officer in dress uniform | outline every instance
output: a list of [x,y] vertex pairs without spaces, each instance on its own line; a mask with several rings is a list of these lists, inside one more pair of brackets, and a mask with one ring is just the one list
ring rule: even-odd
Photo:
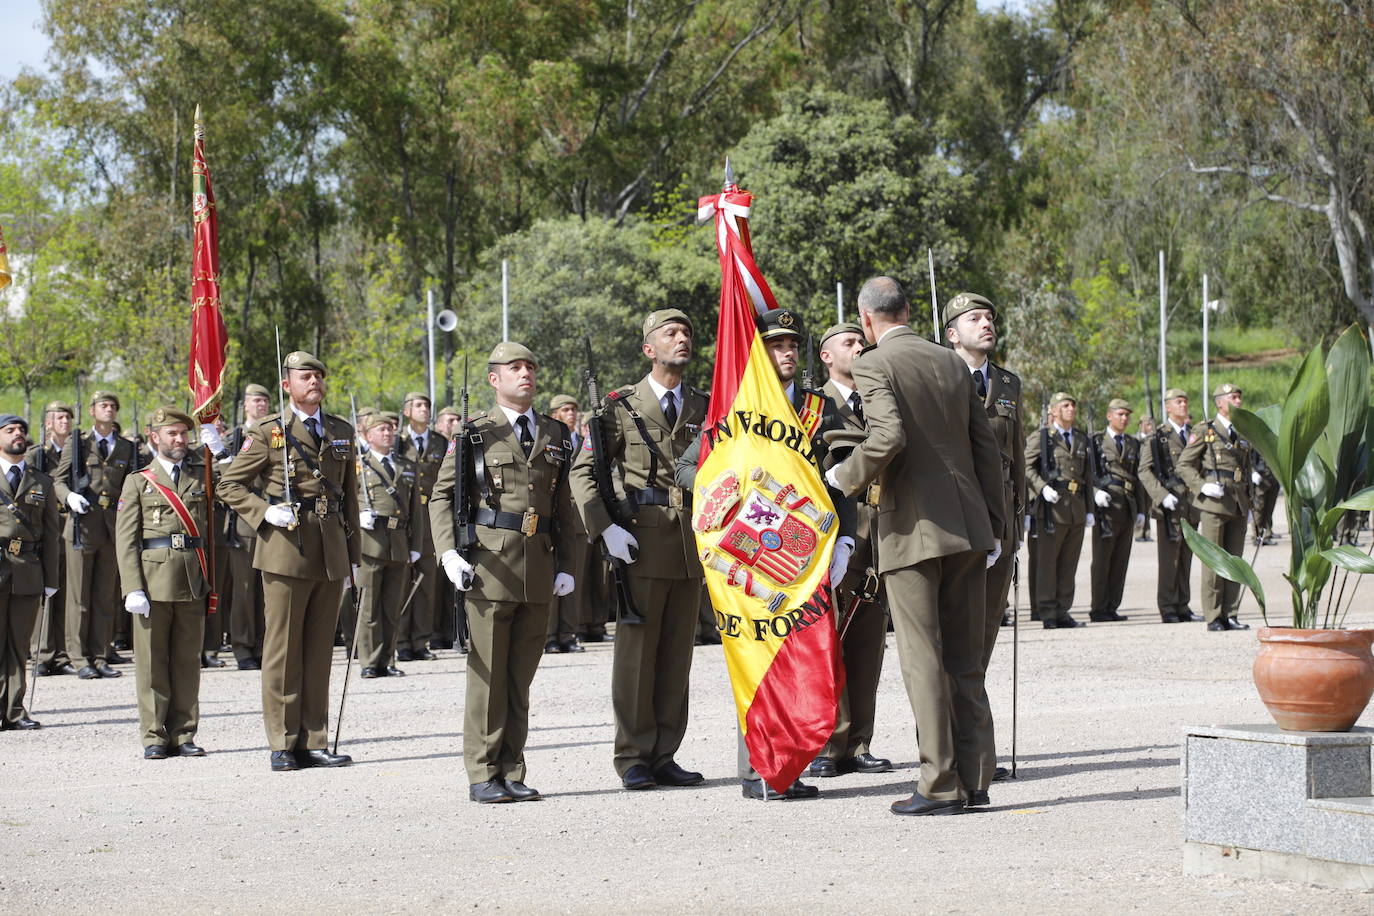
[[[525,784],[530,686],[542,655],[551,599],[572,593],[575,583],[555,551],[560,528],[571,525],[574,511],[567,483],[572,457],[566,426],[533,410],[538,362],[530,349],[516,342],[501,342],[490,353],[487,378],[495,393],[496,408],[462,427],[466,468],[457,468],[457,442],[452,440],[429,505],[431,526],[441,565],[452,584],[465,592],[470,633],[463,732],[464,761],[470,785],[470,799],[481,804],[539,800],[542,794]],[[468,521],[459,531],[455,516],[460,507]]]
[[[65,548],[59,552],[58,593],[44,601],[40,614],[42,619],[35,625],[34,648],[37,661],[35,672],[37,676],[78,673],[66,653],[65,626],[65,606],[66,552]],[[31,444],[26,460],[27,464],[52,478],[60,464],[61,454],[70,436],[76,412],[70,405],[55,400],[44,407],[44,441]],[[59,501],[59,518],[65,518],[67,508]]]
[[441,619],[445,607],[444,594],[451,592],[440,579],[428,519],[427,506],[447,449],[448,438],[429,427],[431,408],[429,397],[419,392],[406,393],[403,403],[404,426],[397,433],[393,454],[414,466],[421,510],[411,521],[417,530],[420,558],[412,565],[411,578],[421,575],[413,600],[397,622],[396,661],[424,661],[436,659],[428,647],[436,632],[436,622]]
[[286,415],[271,415],[252,427],[219,484],[220,497],[258,532],[253,565],[263,576],[265,630],[262,663],[262,692],[264,724],[274,772],[351,764],[351,756],[330,753],[327,748],[329,680],[340,598],[361,558],[359,537],[354,525],[358,517],[354,429],[348,422],[320,409],[326,392],[324,364],[310,353],[295,351],[284,359],[282,388],[290,398]]
[[[264,622],[261,573],[253,565],[257,531],[230,508],[225,519],[228,548],[230,591],[229,629],[231,646],[239,670],[260,670],[263,647]],[[231,435],[224,445],[231,459],[239,453],[250,430],[271,412],[270,393],[266,387],[256,384],[247,384],[244,389],[243,406],[244,422]]]
[[141,741],[144,759],[164,759],[169,756],[205,756],[205,751],[195,743],[199,716],[198,695],[208,593],[209,508],[204,479],[204,466],[188,448],[188,432],[196,425],[190,416],[170,406],[154,410],[147,419],[154,459],[146,468],[125,478],[117,510],[116,546],[124,595],[123,606],[134,618],[132,630]]
[[1139,476],[1152,504],[1152,513],[1156,519],[1157,585],[1157,605],[1164,623],[1190,622],[1202,619],[1189,608],[1192,553],[1182,535],[1181,521],[1186,520],[1196,528],[1200,522],[1200,513],[1193,500],[1191,492],[1177,470],[1179,458],[1193,435],[1188,413],[1188,395],[1183,389],[1171,388],[1165,392],[1164,402],[1166,418],[1143,445]]
[[1144,521],[1141,484],[1139,480],[1140,442],[1126,431],[1132,410],[1129,402],[1117,397],[1109,402],[1106,414],[1108,429],[1093,434],[1092,447],[1102,463],[1101,474],[1095,474],[1093,496],[1098,521],[1093,543],[1091,573],[1092,602],[1089,619],[1101,622],[1123,621],[1128,618],[1119,613],[1135,528]]
[[[1036,555],[1035,601],[1043,628],[1072,628],[1082,625],[1069,615],[1075,589],[1075,577],[1085,531],[1095,523],[1094,515],[1088,501],[1089,494],[1088,479],[1089,449],[1086,435],[1075,429],[1076,400],[1068,393],[1058,392],[1050,400],[1050,424],[1028,437],[1025,448],[1028,488],[1037,494],[1042,506],[1036,521],[1041,524]],[[1044,520],[1047,516],[1054,530],[1048,531]]]
[[41,728],[40,723],[30,717],[23,703],[26,691],[30,640],[42,601],[55,595],[59,581],[60,524],[53,480],[26,461],[28,422],[14,414],[0,415],[0,730]]

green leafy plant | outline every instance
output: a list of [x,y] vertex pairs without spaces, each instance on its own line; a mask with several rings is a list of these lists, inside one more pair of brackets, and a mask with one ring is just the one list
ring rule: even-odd
[[[1368,480],[1370,467],[1370,426],[1374,419],[1370,404],[1370,345],[1358,325],[1352,325],[1339,337],[1327,355],[1319,344],[1305,357],[1280,404],[1254,412],[1238,407],[1230,416],[1237,430],[1264,458],[1282,486],[1290,535],[1290,564],[1285,576],[1291,590],[1293,628],[1340,628],[1350,604],[1345,595],[1349,574],[1374,573],[1374,558],[1350,546],[1333,543],[1344,512],[1374,510],[1374,487],[1361,487]],[[1185,540],[1197,556],[1218,575],[1251,589],[1268,624],[1267,607],[1263,588],[1250,563],[1224,550],[1184,521]],[[1327,592],[1336,569],[1343,570],[1338,593]]]

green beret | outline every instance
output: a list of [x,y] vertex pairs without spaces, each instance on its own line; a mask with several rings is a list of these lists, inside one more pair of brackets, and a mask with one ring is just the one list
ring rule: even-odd
[[975,293],[967,292],[961,292],[949,300],[944,307],[943,316],[943,324],[946,328],[956,319],[963,314],[978,309],[988,309],[992,314],[994,321],[998,315],[992,302],[985,297]]
[[538,363],[532,351],[522,344],[511,341],[503,341],[494,347],[487,361],[489,365],[498,365],[507,364],[524,359],[537,367]]
[[148,414],[146,420],[146,428],[155,429],[180,423],[185,425],[189,429],[195,429],[197,424],[188,414],[172,406],[162,406],[155,409]]
[[315,370],[324,375],[326,371],[325,365],[313,355],[305,351],[295,351],[288,354],[284,361],[284,369],[307,370]]
[[1108,405],[1108,410],[1124,409],[1133,412],[1133,408],[1131,404],[1125,400],[1120,398],[1113,398]]
[[1050,400],[1050,406],[1056,405],[1064,401],[1070,401],[1076,404],[1076,398],[1065,392],[1061,391],[1053,394]]
[[250,383],[244,387],[244,398],[258,396],[271,398],[271,394],[266,387],[255,383]]
[[652,332],[670,323],[677,322],[685,324],[689,330],[694,331],[692,324],[685,312],[674,308],[654,310],[645,319],[643,325],[643,337],[646,341]]
[[1242,389],[1232,383],[1227,382],[1221,384],[1214,389],[1212,397],[1217,398],[1234,393],[1237,394],[1242,394]]
[[800,316],[791,310],[783,308],[768,311],[757,317],[757,326],[764,340],[787,336],[794,336],[801,340],[806,334],[804,324]]
[[413,401],[422,400],[429,404],[430,400],[429,396],[425,393],[412,391],[406,394],[403,399],[403,405]]
[[65,412],[70,417],[75,418],[75,411],[72,406],[60,401],[48,402],[44,409],[44,413]]
[[551,413],[569,405],[577,407],[579,402],[573,397],[566,394],[560,394],[555,396],[550,400],[549,409]]
[[1170,388],[1165,391],[1164,398],[1166,401],[1181,397],[1188,397],[1187,393],[1184,389],[1178,388]]
[[864,337],[862,328],[858,325],[850,323],[840,323],[832,326],[825,331],[818,344],[818,349],[824,349],[826,342],[831,338],[846,333],[857,333],[861,338]]
[[120,409],[120,402],[117,396],[112,392],[104,390],[96,390],[90,398],[89,405],[93,407],[98,403],[105,401],[109,401],[114,403],[116,410]]
[[452,406],[447,406],[439,409],[437,416],[441,417],[447,415],[461,418],[458,410]]

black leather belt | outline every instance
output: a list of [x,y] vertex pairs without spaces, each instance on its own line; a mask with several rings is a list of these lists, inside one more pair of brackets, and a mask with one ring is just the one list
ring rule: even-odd
[[[331,498],[324,496],[317,497],[301,497],[294,501],[299,513],[309,513],[322,520],[338,513],[341,508],[337,500],[331,502]],[[271,504],[283,504],[278,501]]]
[[542,518],[532,512],[521,514],[496,511],[480,507],[474,514],[474,523],[487,527],[520,531],[528,536],[538,533],[548,533],[551,529],[551,520],[546,517]]
[[405,529],[409,527],[408,520],[392,516],[379,516],[375,519],[374,526],[374,530],[388,530]]
[[196,549],[203,546],[203,539],[182,534],[175,534],[168,537],[162,537],[146,538],[142,540],[142,549],[169,548],[179,550]]
[[36,557],[39,553],[39,546],[37,541],[28,541],[20,538],[0,539],[0,551],[9,556],[19,556]]
[[635,506],[651,505],[678,508],[690,508],[692,503],[692,491],[679,487],[667,488],[649,487],[641,489],[627,488],[626,492],[629,500]]

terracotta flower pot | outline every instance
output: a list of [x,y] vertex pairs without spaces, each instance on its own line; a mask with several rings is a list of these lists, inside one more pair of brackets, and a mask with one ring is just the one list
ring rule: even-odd
[[1253,666],[1253,676],[1259,695],[1282,730],[1332,732],[1350,730],[1374,694],[1374,656],[1370,653],[1374,638],[1374,629],[1307,629],[1263,627],[1257,633],[1261,648]]

